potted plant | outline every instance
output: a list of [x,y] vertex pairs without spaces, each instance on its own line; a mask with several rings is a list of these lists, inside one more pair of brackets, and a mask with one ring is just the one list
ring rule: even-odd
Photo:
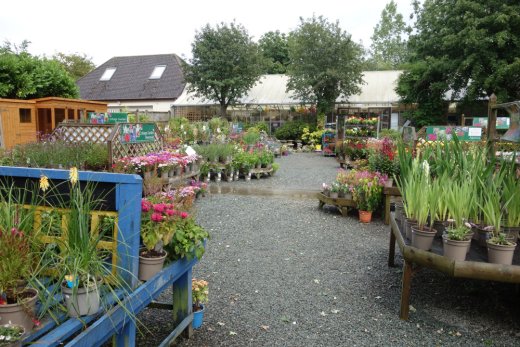
[[[449,215],[454,222],[449,224],[443,237],[443,242],[444,256],[457,261],[464,261],[467,253],[471,244],[470,224],[467,221],[471,212],[473,203],[473,195],[471,182],[466,180],[462,182],[455,181],[448,185],[444,191],[444,195],[440,195],[432,189],[432,201],[434,193],[438,195],[436,198],[446,200]],[[438,214],[435,214],[435,218],[438,218]],[[433,185],[433,187],[438,187],[438,185]]]
[[21,346],[21,341],[25,333],[25,328],[19,324],[8,324],[0,325],[0,347],[17,347]]
[[330,194],[331,186],[325,183],[322,183],[322,193],[326,196],[330,196]]
[[505,234],[501,232],[501,222],[503,218],[505,209],[510,201],[508,201],[501,207],[501,201],[500,192],[498,188],[498,184],[493,180],[487,183],[484,192],[484,199],[482,205],[480,205],[484,216],[485,223],[492,227],[492,237],[487,241],[488,261],[492,263],[511,265],[516,246],[516,242],[507,241]]
[[382,181],[380,181],[380,175],[368,172],[369,171],[362,171],[357,173],[357,181],[351,189],[353,199],[356,203],[359,211],[359,218],[361,223],[370,223],[373,211],[377,209],[381,203],[382,199]]
[[502,185],[502,204],[506,205],[505,214],[504,226],[503,230],[508,240],[514,242],[518,239],[520,228],[520,181],[516,177],[515,172],[511,172],[505,176]]
[[337,181],[334,181],[330,186],[330,196],[332,199],[336,199],[339,197],[340,185]]
[[139,258],[139,272],[138,276],[139,280],[144,281],[148,280],[161,270],[168,253],[162,248],[168,244],[171,240],[175,231],[175,221],[181,214],[174,210],[171,203],[158,202],[154,203],[147,198],[141,199],[141,237],[145,248],[140,251]]
[[34,323],[37,322],[35,315],[35,307],[39,292],[35,289],[27,287],[27,283],[31,278],[35,270],[33,266],[35,261],[31,247],[33,243],[32,234],[34,215],[34,209],[25,209],[20,202],[24,201],[24,192],[12,186],[4,186],[0,188],[0,310],[0,322],[4,323],[9,322],[23,326],[26,331],[32,330]]
[[205,240],[209,238],[209,233],[201,226],[196,223],[194,217],[185,212],[180,212],[180,218],[176,218],[175,228],[175,232],[171,241],[166,245],[169,255],[169,259],[174,261],[185,257],[188,259],[195,257],[200,260],[205,251],[205,246],[204,244]]
[[208,300],[208,293],[209,295],[208,286],[208,282],[203,280],[199,280],[194,278],[192,281],[192,295],[193,309],[194,315],[192,325],[194,329],[200,328],[203,322],[203,318],[205,310],[205,304]]

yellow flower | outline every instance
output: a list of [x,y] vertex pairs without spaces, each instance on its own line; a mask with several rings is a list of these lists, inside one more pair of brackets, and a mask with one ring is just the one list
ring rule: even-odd
[[78,171],[76,167],[71,167],[69,172],[69,176],[70,182],[74,185],[78,180]]
[[39,185],[41,190],[45,192],[50,186],[48,179],[45,175],[42,175],[40,178],[40,180]]

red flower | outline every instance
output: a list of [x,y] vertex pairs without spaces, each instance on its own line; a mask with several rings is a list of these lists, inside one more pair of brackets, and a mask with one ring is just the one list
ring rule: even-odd
[[153,210],[156,212],[160,213],[164,212],[165,208],[166,210],[166,205],[164,203],[160,203],[158,204],[154,204],[153,206]]
[[168,209],[164,212],[169,216],[171,216],[175,215],[175,211],[172,209]]
[[182,219],[184,219],[188,217],[188,213],[186,212],[181,212],[180,216],[181,216]]
[[160,213],[153,213],[151,216],[151,220],[155,222],[162,222],[163,218],[162,214]]
[[142,199],[141,204],[142,212],[146,212],[150,211],[151,207],[152,207],[152,203],[149,201],[145,199]]

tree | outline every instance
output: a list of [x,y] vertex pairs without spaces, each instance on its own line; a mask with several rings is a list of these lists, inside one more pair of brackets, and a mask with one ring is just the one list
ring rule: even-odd
[[382,70],[396,69],[401,68],[402,64],[406,62],[408,53],[407,46],[407,42],[406,38],[411,29],[404,22],[402,14],[397,13],[397,4],[392,0],[385,6],[381,14],[381,20],[374,28],[374,32],[372,36],[371,52],[371,56],[369,60],[375,69]]
[[220,106],[220,116],[225,117],[228,105],[233,104],[249,90],[259,78],[263,70],[264,63],[257,44],[253,42],[244,27],[236,23],[226,24],[222,23],[214,28],[207,25],[195,35],[195,40],[192,44],[192,58],[189,65],[184,63],[185,81],[190,84],[189,91],[194,93],[198,96],[219,102]]
[[431,105],[437,105],[434,110],[443,104],[446,94],[451,95],[450,100],[475,101],[496,94],[500,102],[520,99],[520,59],[518,55],[520,48],[520,3],[516,0],[425,0],[422,6],[417,5],[416,10],[417,20],[415,24],[415,34],[411,35],[409,40],[410,54],[410,65],[408,71],[402,75],[399,81],[397,91],[404,101],[418,104],[418,110],[415,115],[424,123],[437,114],[428,112]]
[[69,55],[59,52],[53,56],[53,59],[59,62],[64,68],[76,81],[80,78],[86,75],[94,69],[95,65],[92,61],[92,59],[85,54],[77,54],[79,53],[69,54]]
[[0,50],[0,97],[6,98],[25,99],[38,98],[50,96],[73,98],[79,95],[78,89],[74,81],[62,67],[56,61],[30,55],[27,51],[28,42],[24,41],[20,47],[6,43]]
[[347,99],[351,95],[360,92],[359,86],[362,82],[362,47],[351,40],[351,36],[340,28],[338,23],[329,23],[323,16],[313,17],[307,20],[300,18],[300,24],[298,28],[289,34],[289,57],[291,62],[288,67],[289,82],[288,89],[294,91],[304,102],[316,104],[318,113],[326,113],[333,110],[336,99],[340,97]]
[[289,62],[288,45],[287,37],[284,33],[280,33],[277,29],[277,31],[271,31],[264,34],[259,41],[259,46],[263,56],[267,61],[267,68],[266,70],[267,74],[282,74],[286,73]]

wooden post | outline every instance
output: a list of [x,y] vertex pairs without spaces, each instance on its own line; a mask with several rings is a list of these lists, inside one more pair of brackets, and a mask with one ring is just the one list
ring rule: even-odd
[[395,249],[396,239],[393,228],[390,228],[390,234],[389,249],[388,266],[390,267],[394,267],[395,265],[395,261],[394,263],[395,257]]
[[[191,268],[175,282],[173,284],[173,310],[172,310],[174,326],[180,325],[182,321],[192,313],[192,273]],[[193,336],[193,331],[192,324],[189,324],[187,328],[183,332],[185,336],[189,338]]]
[[405,260],[403,269],[402,282],[401,298],[400,309],[400,319],[404,320],[408,320],[409,316],[409,307],[410,295],[412,275],[412,264],[409,260]]
[[488,110],[488,116],[487,137],[488,155],[493,159],[495,153],[496,121],[497,112],[494,106],[496,106],[497,98],[494,93],[489,97]]
[[390,218],[390,207],[391,195],[389,194],[385,194],[385,203],[384,218],[384,222],[387,226],[389,224]]

